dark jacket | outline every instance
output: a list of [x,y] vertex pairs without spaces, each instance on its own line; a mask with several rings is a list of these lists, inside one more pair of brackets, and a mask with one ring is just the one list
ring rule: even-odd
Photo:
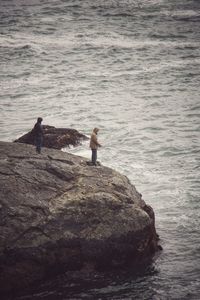
[[43,129],[41,123],[37,122],[34,126],[33,133],[35,138],[42,138],[43,136]]

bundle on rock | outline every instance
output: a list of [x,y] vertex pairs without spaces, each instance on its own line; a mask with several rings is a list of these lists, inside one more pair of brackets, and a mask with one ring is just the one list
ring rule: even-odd
[[25,287],[44,278],[49,274],[82,269],[89,264],[95,269],[105,267],[110,268],[128,264],[134,266],[136,262],[141,262],[154,254],[158,249],[153,210],[145,204],[140,195],[126,177],[111,169],[103,166],[95,167],[88,166],[86,159],[56,150],[45,148],[42,155],[37,155],[33,146],[24,144],[0,142],[0,182],[1,186],[0,197],[0,293]]

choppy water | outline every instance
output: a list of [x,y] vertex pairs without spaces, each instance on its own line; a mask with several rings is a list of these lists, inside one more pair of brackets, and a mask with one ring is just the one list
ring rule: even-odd
[[[17,299],[191,299],[200,300],[200,154],[199,149],[200,121],[200,1],[195,0],[40,0],[0,0],[0,140],[11,141],[30,129],[38,116],[42,116],[45,124],[78,129],[86,135],[97,125],[100,129],[99,139],[103,145],[98,154],[102,163],[118,170],[129,177],[147,203],[153,206],[156,216],[156,225],[164,250],[155,263],[139,273],[121,271],[110,274],[101,274],[85,280],[69,282],[65,276],[44,284],[31,294]],[[90,152],[87,143],[78,148],[67,150],[80,155],[90,157]]]

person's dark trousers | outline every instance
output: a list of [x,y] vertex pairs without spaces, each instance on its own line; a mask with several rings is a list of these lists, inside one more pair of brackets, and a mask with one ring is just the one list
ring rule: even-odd
[[92,149],[92,161],[93,165],[96,165],[97,155],[97,149]]
[[41,153],[42,143],[43,140],[42,137],[38,137],[35,139],[36,151],[37,153]]

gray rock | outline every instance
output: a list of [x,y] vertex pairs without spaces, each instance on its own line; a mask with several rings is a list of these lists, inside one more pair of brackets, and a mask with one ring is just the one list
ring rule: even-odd
[[35,148],[30,145],[15,143],[0,142],[0,269],[0,292],[24,288],[50,275],[73,270],[80,270],[89,265],[96,269],[104,267],[108,268],[141,262],[152,256],[158,249],[153,209],[145,204],[140,195],[126,177],[111,169],[104,166],[89,166],[84,158],[56,150],[44,148],[41,155],[35,153]]

